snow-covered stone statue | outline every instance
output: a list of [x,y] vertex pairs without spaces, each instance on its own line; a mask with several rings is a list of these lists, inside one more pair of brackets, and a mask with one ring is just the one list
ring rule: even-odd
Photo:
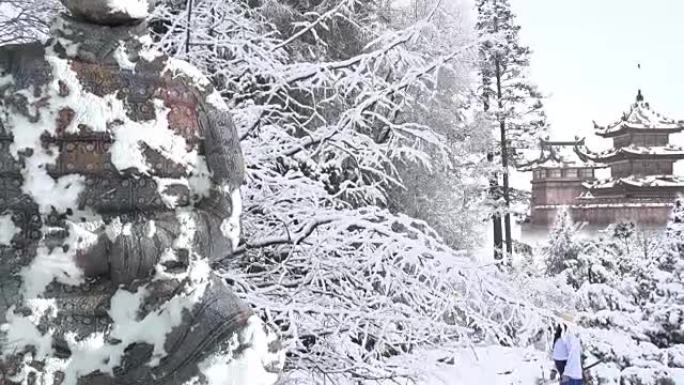
[[235,129],[224,102],[205,77],[189,64],[169,58],[151,49],[145,20],[151,5],[145,0],[62,0],[71,14],[57,17],[49,43],[0,47],[0,384],[113,384],[212,384],[272,384],[283,361],[276,339],[211,269],[211,262],[229,254],[239,241],[240,185],[243,179],[243,162]]

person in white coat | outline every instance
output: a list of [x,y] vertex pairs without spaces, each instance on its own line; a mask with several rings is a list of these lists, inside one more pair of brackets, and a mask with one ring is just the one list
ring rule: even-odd
[[556,327],[554,335],[553,347],[552,356],[559,379],[561,379],[567,362],[568,356],[568,351],[565,339],[563,337],[564,328],[559,323]]
[[582,345],[579,336],[579,331],[575,325],[571,322],[569,322],[568,327],[564,334],[563,340],[564,339],[568,352],[567,361],[561,379],[561,383],[564,385],[583,385],[582,351]]

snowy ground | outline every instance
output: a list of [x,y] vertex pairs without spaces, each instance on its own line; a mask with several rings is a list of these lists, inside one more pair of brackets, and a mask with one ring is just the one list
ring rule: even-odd
[[502,385],[534,385],[543,376],[548,377],[552,364],[545,353],[534,349],[509,348],[499,346],[481,347],[461,351],[455,358],[453,366],[439,369],[430,375],[425,385],[471,385],[475,384]]
[[[437,352],[433,352],[422,355],[422,361],[426,372],[421,380],[414,385],[522,385],[557,384],[548,377],[553,364],[547,353],[533,348],[511,348],[499,346],[489,346],[462,350],[454,357],[453,365],[445,364],[437,367],[429,365],[446,356]],[[675,382],[671,385],[684,385],[684,369],[667,368],[672,378]],[[647,369],[632,368],[633,373],[643,372],[641,377],[644,385],[656,385],[656,381],[649,376],[651,372]],[[601,372],[605,382],[610,376],[611,372],[609,367],[602,368],[600,364],[593,371]],[[619,384],[620,370],[611,373],[616,377],[607,381],[614,381],[615,385]]]
[[422,372],[421,378],[415,382],[391,381],[386,384],[415,385],[536,385],[543,374],[547,379],[552,365],[544,352],[531,348],[510,348],[499,346],[464,348],[455,355],[437,351],[425,352],[414,355],[412,365]]

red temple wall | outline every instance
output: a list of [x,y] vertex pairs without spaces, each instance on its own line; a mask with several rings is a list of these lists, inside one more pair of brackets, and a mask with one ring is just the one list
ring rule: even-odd
[[627,160],[611,163],[611,177],[626,177],[632,175],[637,175],[641,176],[650,175],[671,175],[673,172],[673,160],[661,159],[648,159],[644,160]]
[[[575,223],[585,222],[591,225],[604,226],[622,221],[632,221],[642,226],[649,227],[663,226],[667,223],[671,210],[671,206],[643,206],[639,207],[570,207],[570,211],[572,218]],[[535,207],[532,212],[532,219],[531,224],[535,226],[544,226],[551,227],[554,222],[558,208],[556,207]]]
[[584,191],[584,187],[582,186],[580,181],[574,180],[572,181],[549,181],[542,183],[535,183],[532,188],[533,202],[537,205],[567,204],[568,205],[574,203],[575,199]]
[[625,134],[617,136],[613,139],[613,147],[615,148],[626,147],[633,144],[633,145],[645,147],[662,146],[669,144],[669,134],[658,134],[650,132],[645,134],[639,134],[630,132]]
[[572,210],[573,217],[576,222],[586,222],[595,225],[606,225],[623,221],[631,221],[643,226],[664,226],[668,220],[672,205],[664,206],[621,207],[591,207],[587,208],[581,207]]

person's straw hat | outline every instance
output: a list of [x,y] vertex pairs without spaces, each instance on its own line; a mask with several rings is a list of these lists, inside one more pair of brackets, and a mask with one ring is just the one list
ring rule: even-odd
[[566,323],[570,325],[576,325],[575,321],[576,317],[575,313],[573,312],[568,311],[564,312],[561,312],[558,316]]

